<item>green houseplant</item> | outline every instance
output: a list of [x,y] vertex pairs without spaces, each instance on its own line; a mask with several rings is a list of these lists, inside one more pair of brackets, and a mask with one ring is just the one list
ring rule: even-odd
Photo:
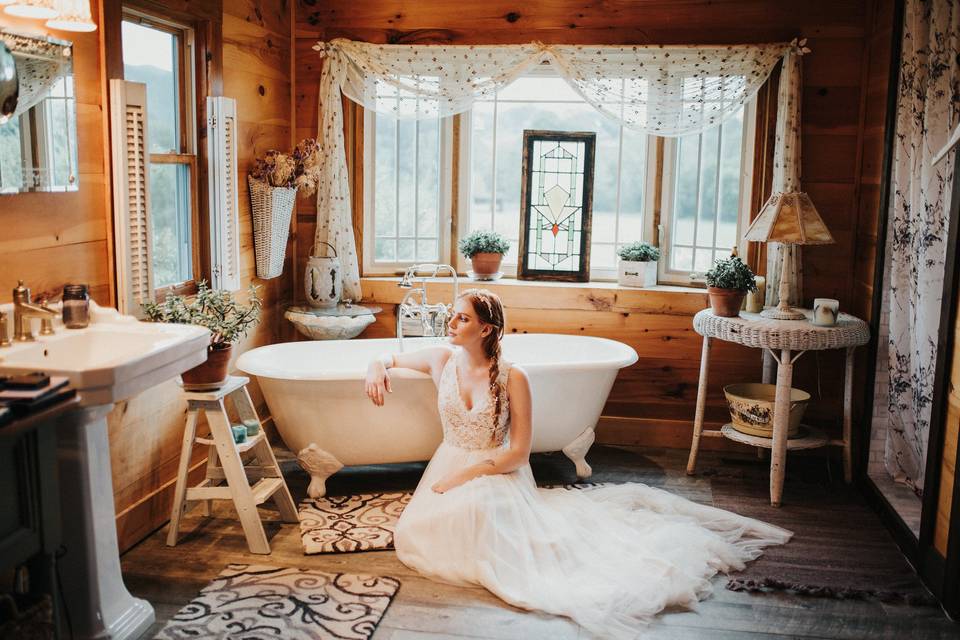
[[736,254],[729,257],[717,259],[711,269],[707,271],[705,275],[712,309],[715,315],[723,317],[735,317],[739,315],[740,308],[747,291],[756,291],[755,274]]
[[458,246],[462,255],[471,260],[474,279],[495,279],[498,274],[503,255],[509,251],[510,244],[502,235],[494,231],[484,230],[478,230],[469,234],[460,240]]
[[657,262],[660,256],[659,248],[647,242],[638,241],[621,247],[617,253],[620,258],[618,273],[618,283],[623,286],[644,287],[656,286],[657,282]]
[[181,374],[185,387],[212,386],[223,383],[228,375],[228,367],[232,351],[232,345],[247,334],[259,320],[263,301],[257,294],[257,287],[251,284],[248,293],[249,300],[247,304],[241,304],[230,291],[209,289],[205,281],[200,281],[195,297],[169,295],[160,303],[146,303],[142,305],[147,319],[156,322],[194,324],[211,330],[211,340],[206,361]]

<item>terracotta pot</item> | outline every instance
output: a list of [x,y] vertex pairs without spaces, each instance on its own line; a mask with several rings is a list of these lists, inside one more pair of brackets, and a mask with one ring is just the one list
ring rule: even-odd
[[474,274],[479,275],[494,275],[499,271],[502,258],[502,254],[496,253],[477,253],[471,259]]
[[220,348],[208,347],[208,355],[206,361],[182,373],[181,377],[184,385],[214,385],[225,382],[228,376],[228,367],[232,352],[232,345]]
[[741,290],[727,289],[712,287],[707,288],[712,309],[714,314],[721,317],[737,317],[746,294],[746,292]]

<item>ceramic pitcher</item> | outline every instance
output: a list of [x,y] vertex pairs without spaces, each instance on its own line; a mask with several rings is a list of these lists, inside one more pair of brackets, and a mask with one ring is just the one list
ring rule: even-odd
[[[312,245],[305,272],[304,283],[306,299],[312,307],[321,308],[335,307],[340,300],[342,292],[341,265],[336,250],[331,244],[323,242]],[[325,244],[333,252],[333,256],[319,256],[314,254],[314,249],[320,244]]]

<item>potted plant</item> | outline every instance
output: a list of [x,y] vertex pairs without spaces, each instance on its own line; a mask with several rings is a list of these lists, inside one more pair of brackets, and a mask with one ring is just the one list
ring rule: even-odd
[[705,273],[711,306],[715,315],[723,317],[735,317],[739,315],[740,308],[747,291],[756,291],[755,274],[736,254],[726,258],[717,259],[713,267]]
[[458,246],[462,255],[471,260],[474,279],[495,279],[498,275],[503,255],[509,251],[510,246],[508,241],[501,235],[495,231],[479,230],[471,233],[460,240]]
[[276,277],[282,273],[291,219],[298,191],[301,195],[311,195],[316,189],[319,182],[322,166],[321,148],[315,139],[307,138],[298,143],[291,154],[270,150],[255,160],[255,165],[248,175],[248,186],[250,195],[257,277],[264,279]]
[[200,281],[195,297],[171,295],[161,302],[142,304],[144,312],[149,321],[159,322],[192,324],[204,327],[212,332],[207,361],[181,374],[185,387],[217,386],[227,380],[229,363],[232,353],[232,345],[247,333],[259,320],[262,301],[257,294],[257,287],[251,284],[249,290],[249,302],[245,305],[235,300],[229,291],[209,289],[205,281]]
[[646,242],[639,241],[621,247],[617,254],[620,258],[618,274],[618,283],[625,286],[642,287],[649,287],[657,285],[657,262],[660,256],[659,248]]

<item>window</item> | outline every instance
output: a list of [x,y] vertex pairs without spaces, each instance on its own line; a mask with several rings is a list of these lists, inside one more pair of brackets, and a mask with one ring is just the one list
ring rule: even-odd
[[149,153],[150,208],[153,243],[153,283],[157,290],[192,291],[201,275],[198,241],[198,207],[195,199],[197,174],[195,101],[193,90],[193,35],[190,29],[131,13],[125,13],[122,25],[124,75],[126,80],[144,83],[147,88],[147,141]]
[[545,65],[534,74],[520,78],[500,91],[493,99],[476,102],[463,127],[468,133],[461,166],[469,167],[468,180],[461,178],[461,233],[492,228],[511,240],[511,250],[504,259],[503,269],[516,272],[519,232],[521,167],[521,148],[524,129],[594,131],[596,138],[590,262],[592,278],[616,278],[616,249],[625,244],[645,238],[644,224],[652,207],[652,184],[646,168],[655,162],[648,157],[654,148],[645,135],[623,127],[588,104],[561,78]]
[[[494,229],[510,240],[512,246],[502,266],[505,273],[516,274],[519,235],[522,140],[524,129],[590,131],[597,133],[591,235],[591,279],[616,279],[618,248],[640,239],[661,245],[660,276],[661,283],[690,284],[692,273],[702,272],[739,241],[749,204],[753,148],[753,107],[749,104],[719,127],[680,138],[656,138],[625,127],[587,103],[547,64],[513,82],[491,98],[475,102],[471,112],[459,115],[456,179],[444,140],[455,118],[434,122],[401,121],[367,112],[365,150],[365,243],[375,245],[375,250],[365,249],[364,274],[393,272],[415,262],[434,261],[432,247],[440,247],[439,261],[445,263],[444,238],[456,239],[444,231],[447,208],[443,206],[446,182],[457,183],[458,237],[478,229]],[[469,265],[458,255],[457,270],[466,271]],[[440,202],[438,213],[431,207]]]
[[[391,273],[413,263],[448,261],[450,249],[449,186],[450,182],[449,155],[451,119],[419,120],[400,120],[367,110],[365,114],[365,147],[374,151],[365,155],[365,229],[374,231],[364,234],[364,273]],[[410,100],[391,87],[378,86],[378,99],[399,104],[403,100]]]
[[660,282],[689,283],[692,272],[698,280],[717,258],[727,256],[736,245],[741,255],[746,255],[740,232],[748,224],[753,152],[753,104],[749,105],[720,125],[702,133],[665,140],[662,220],[660,226],[660,245],[666,248],[658,266]]

